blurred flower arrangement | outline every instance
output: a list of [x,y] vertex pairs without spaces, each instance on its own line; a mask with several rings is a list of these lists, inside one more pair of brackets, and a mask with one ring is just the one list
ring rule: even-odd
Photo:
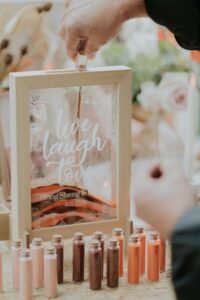
[[109,44],[104,50],[102,55],[106,65],[116,65],[123,64],[129,66],[133,71],[133,119],[134,117],[133,132],[134,136],[133,143],[133,157],[159,155],[169,155],[165,149],[172,149],[175,156],[183,155],[184,149],[184,137],[179,133],[184,130],[179,128],[180,122],[182,127],[185,126],[185,120],[187,112],[189,87],[189,74],[196,68],[195,72],[199,72],[199,67],[192,58],[191,52],[184,50],[178,46],[175,39],[171,33],[165,29],[158,26],[149,19],[143,19],[131,21],[126,23],[116,39]]
[[153,22],[149,19],[144,18],[139,20],[130,21],[126,23],[116,39],[107,46],[103,51],[103,55],[106,65],[117,65],[122,64],[127,65],[132,69],[134,74],[133,79],[133,102],[138,102],[137,96],[141,91],[141,87],[144,82],[152,81],[156,85],[158,85],[162,79],[163,75],[167,72],[178,72],[178,73],[191,71],[191,61],[190,52],[184,50],[177,46],[176,42],[172,35],[162,28],[160,28]]

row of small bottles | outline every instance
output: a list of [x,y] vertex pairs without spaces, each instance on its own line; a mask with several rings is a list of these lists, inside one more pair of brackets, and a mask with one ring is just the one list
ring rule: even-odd
[[[12,265],[13,289],[20,291],[20,296],[21,300],[32,300],[32,288],[44,288],[45,296],[49,298],[55,298],[57,295],[57,284],[62,284],[64,281],[64,245],[61,235],[54,235],[51,245],[45,248],[41,239],[37,238],[33,239],[31,250],[27,249],[22,249],[22,242],[19,240],[14,242],[11,249]],[[160,241],[159,236],[156,232],[152,233],[148,242],[147,254],[146,256],[146,236],[142,227],[136,227],[136,233],[130,236],[128,244],[128,284],[139,284],[141,275],[145,273],[146,257],[147,256],[147,267],[148,281],[159,281],[159,273],[165,271],[165,240]],[[109,241],[107,249],[107,268],[106,272],[107,286],[111,288],[119,287],[119,277],[124,276],[124,238],[123,231],[119,228],[114,228],[112,232],[113,236]],[[95,290],[101,289],[102,280],[104,276],[104,240],[102,232],[95,232],[91,241],[88,253],[89,283],[90,289]],[[73,259],[72,278],[73,282],[84,282],[85,246],[84,238],[82,233],[75,233],[73,240]]]

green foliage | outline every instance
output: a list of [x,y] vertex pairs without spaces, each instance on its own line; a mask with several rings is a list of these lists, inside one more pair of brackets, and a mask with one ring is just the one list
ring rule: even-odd
[[181,53],[182,50],[177,46],[172,44],[167,41],[159,41],[159,55],[156,57],[150,57],[143,54],[139,54],[134,60],[131,60],[130,56],[127,50],[121,41],[115,38],[105,49],[103,53],[103,57],[105,61],[106,65],[125,65],[130,67],[133,71],[133,101],[137,101],[137,96],[140,92],[142,83],[148,81],[153,81],[158,85],[162,77],[165,72],[187,72],[191,70],[191,64],[190,60],[185,58]]

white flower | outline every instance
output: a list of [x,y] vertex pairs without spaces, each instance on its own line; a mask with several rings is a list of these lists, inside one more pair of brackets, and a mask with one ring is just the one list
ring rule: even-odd
[[130,57],[134,60],[137,56],[142,54],[147,56],[148,57],[153,58],[151,57],[156,57],[159,55],[158,36],[158,26],[149,19],[143,18],[141,19],[135,20],[131,20],[125,23],[120,34],[120,37],[123,41],[125,46],[129,53]]
[[149,81],[141,84],[141,92],[138,96],[137,99],[141,105],[144,110],[154,112],[159,110],[159,100],[157,94],[157,87],[154,82]]
[[160,99],[160,104],[163,109],[167,111],[173,112],[182,111],[186,109],[187,107],[188,94],[189,78],[187,73],[181,72],[169,72],[165,73],[158,87],[158,96]]

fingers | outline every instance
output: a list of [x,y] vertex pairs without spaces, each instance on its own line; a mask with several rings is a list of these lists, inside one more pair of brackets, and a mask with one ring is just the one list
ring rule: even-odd
[[68,55],[71,60],[75,61],[78,53],[78,47],[80,42],[80,38],[68,32],[66,35],[65,29],[62,28],[59,33],[60,33],[60,35],[63,39],[64,40],[67,52]]
[[93,60],[96,56],[96,54],[100,47],[99,46],[96,42],[95,44],[95,41],[90,39],[90,40],[87,41],[85,48],[85,55],[87,55],[88,59]]

